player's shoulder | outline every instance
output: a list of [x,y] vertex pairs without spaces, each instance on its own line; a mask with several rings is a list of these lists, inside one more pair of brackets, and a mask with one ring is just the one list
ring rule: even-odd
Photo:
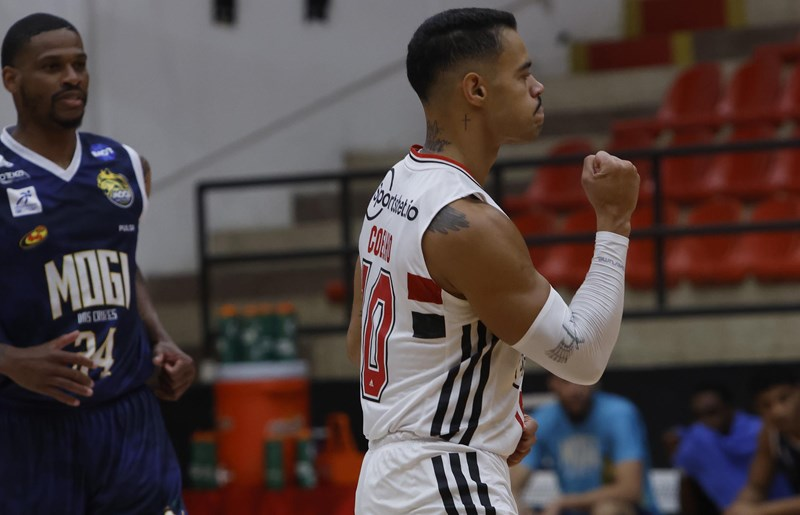
[[626,416],[639,417],[639,411],[635,404],[630,400],[622,396],[616,394],[605,392],[595,392],[595,400],[599,409],[606,415]]
[[700,422],[694,422],[682,431],[678,448],[691,448],[700,445],[706,445],[714,433]]
[[111,137],[90,132],[80,131],[78,134],[82,144],[96,144],[100,145],[104,144],[109,146],[118,147],[122,147],[123,143]]
[[554,426],[562,419],[567,418],[559,403],[556,401],[549,401],[551,402],[544,403],[531,413],[531,416],[536,420],[539,425],[538,432],[550,430]]
[[444,206],[434,217],[432,224],[440,220],[456,216],[463,220],[469,235],[473,237],[477,237],[484,241],[500,238],[510,237],[516,234],[516,227],[504,213],[488,202],[478,194],[472,194],[457,199]]
[[721,439],[701,423],[697,422],[691,425],[682,432],[673,460],[675,464],[684,467],[689,467],[695,460],[699,453],[704,449],[708,450],[709,446],[713,445]]
[[78,135],[82,145],[84,154],[91,159],[97,161],[98,166],[107,166],[124,164],[134,161],[141,161],[141,157],[136,150],[125,144],[117,140],[110,137],[89,132],[79,132]]

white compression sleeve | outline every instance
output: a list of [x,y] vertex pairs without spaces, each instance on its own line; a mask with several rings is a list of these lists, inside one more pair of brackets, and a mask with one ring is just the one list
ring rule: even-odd
[[624,280],[628,238],[614,233],[601,231],[596,234],[594,256],[585,279],[569,306],[552,287],[547,301],[527,332],[513,347],[551,372],[571,382],[581,384],[592,384],[598,381],[605,369],[619,333],[624,301]]

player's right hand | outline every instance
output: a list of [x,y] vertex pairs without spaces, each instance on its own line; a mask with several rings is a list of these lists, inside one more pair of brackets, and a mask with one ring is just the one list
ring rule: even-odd
[[635,166],[629,161],[623,160],[604,151],[600,151],[595,154],[586,157],[583,164],[582,179],[583,187],[590,202],[595,210],[597,218],[597,230],[610,231],[629,237],[630,231],[630,218],[637,203],[640,179]]
[[88,376],[80,371],[80,367],[95,368],[93,361],[82,354],[62,350],[67,346],[75,342],[79,334],[77,330],[40,345],[23,348],[4,344],[0,350],[1,372],[17,384],[26,389],[52,398],[67,405],[75,407],[79,405],[80,401],[66,392],[85,397],[92,396],[94,383]]

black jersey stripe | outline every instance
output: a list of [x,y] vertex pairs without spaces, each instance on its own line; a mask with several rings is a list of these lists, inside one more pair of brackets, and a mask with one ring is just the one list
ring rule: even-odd
[[458,515],[458,510],[456,509],[455,502],[449,487],[447,478],[444,467],[443,459],[441,455],[438,455],[431,458],[437,482],[438,488],[445,510],[448,515]]
[[466,453],[466,457],[470,478],[476,483],[479,499],[481,504],[485,509],[487,515],[496,515],[496,508],[492,506],[488,493],[488,486],[481,480],[479,470],[476,452],[470,452]]
[[[449,370],[441,390],[436,412],[432,421],[431,436],[442,436],[442,428],[449,404],[450,397],[460,370],[461,362],[468,358],[469,354],[469,347],[471,347],[471,325],[466,325],[462,327],[462,338],[461,342],[462,350],[462,359]],[[465,347],[467,348],[467,358],[464,355]]]
[[470,487],[462,470],[459,453],[449,453],[450,466],[453,473],[462,503],[464,506],[467,515],[477,515],[477,509],[471,497]]
[[481,355],[481,350],[485,345],[485,332],[481,330],[482,325],[479,321],[477,330],[478,336],[478,351],[473,354],[472,351],[471,339],[472,325],[469,326],[470,336],[470,341],[466,344],[470,347],[465,349],[465,343],[462,339],[462,356],[469,356],[469,362],[462,375],[458,398],[455,407],[451,421],[449,434],[450,438],[459,432],[469,398],[471,392],[474,372]]
[[477,388],[474,395],[471,415],[466,429],[459,443],[469,445],[472,437],[477,429],[480,422],[480,417],[482,409],[483,395],[489,379],[492,355],[497,342],[497,338],[491,338],[491,342],[486,348],[486,343],[488,335],[488,330],[483,323],[478,322],[479,345],[479,350],[476,355],[482,354],[481,363],[480,376]]
[[412,322],[413,336],[422,339],[438,339],[446,337],[445,319],[442,315],[412,311]]

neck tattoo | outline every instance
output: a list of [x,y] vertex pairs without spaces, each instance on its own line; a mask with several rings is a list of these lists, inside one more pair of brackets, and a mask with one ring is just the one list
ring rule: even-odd
[[441,152],[445,147],[451,143],[449,140],[444,139],[442,132],[436,120],[428,121],[426,124],[427,128],[426,139],[424,149],[431,152]]

